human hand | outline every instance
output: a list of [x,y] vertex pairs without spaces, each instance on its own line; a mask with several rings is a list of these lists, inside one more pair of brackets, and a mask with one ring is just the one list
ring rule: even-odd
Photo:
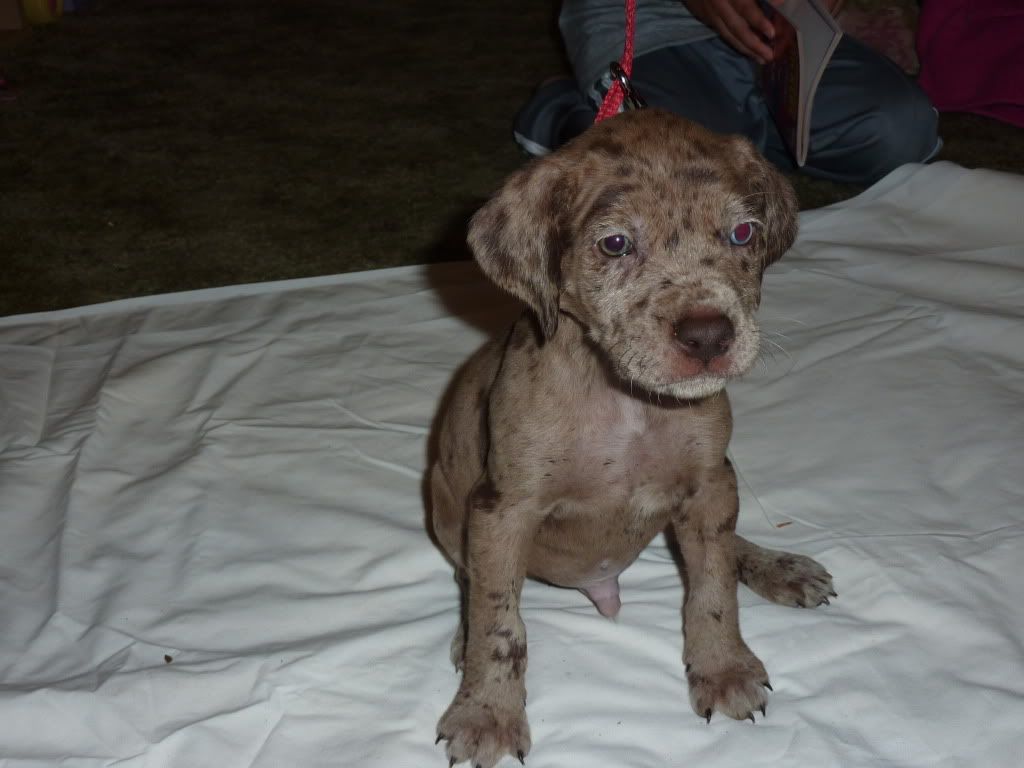
[[[741,53],[763,64],[772,60],[772,47],[765,41],[774,38],[774,27],[762,10],[758,0],[683,0],[695,17],[714,30],[730,45]],[[780,5],[783,0],[768,0],[774,6]],[[837,3],[841,0],[831,0]]]

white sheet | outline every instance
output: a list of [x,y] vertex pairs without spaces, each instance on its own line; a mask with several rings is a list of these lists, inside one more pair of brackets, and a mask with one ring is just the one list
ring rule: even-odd
[[[513,308],[464,264],[370,272],[327,279],[189,293],[0,320],[0,765],[169,767],[444,766],[442,747],[433,745],[435,723],[458,685],[446,652],[456,619],[457,593],[449,571],[424,532],[420,487],[426,429],[449,373]],[[817,556],[835,576],[839,599],[817,611],[774,607],[741,587],[741,621],[748,642],[765,662],[775,687],[766,717],[754,726],[717,717],[708,726],[689,710],[681,662],[680,578],[659,539],[623,577],[624,607],[617,623],[602,619],[581,594],[528,583],[523,602],[530,643],[531,766],[1024,766],[1024,459],[1024,236],[1024,178],[941,165],[903,168],[854,201],[805,215],[797,248],[768,273],[762,317],[771,342],[783,347],[755,375],[731,388],[737,427],[731,450],[744,486],[740,530],[758,542]]]

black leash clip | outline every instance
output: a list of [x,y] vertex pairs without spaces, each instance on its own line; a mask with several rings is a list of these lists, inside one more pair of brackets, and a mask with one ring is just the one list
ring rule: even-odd
[[617,62],[612,62],[609,67],[613,82],[617,81],[622,86],[624,97],[623,103],[625,108],[639,110],[648,107],[645,101],[639,94],[633,86],[631,81],[621,65]]

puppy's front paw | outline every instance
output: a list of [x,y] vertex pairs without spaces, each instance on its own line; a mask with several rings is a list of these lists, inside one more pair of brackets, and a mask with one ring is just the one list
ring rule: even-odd
[[476,768],[492,768],[504,755],[509,754],[523,761],[531,746],[530,733],[523,702],[492,701],[468,691],[460,691],[438,723],[438,740],[447,740],[447,753],[452,765],[467,760]]
[[738,558],[738,579],[763,598],[782,605],[808,608],[830,603],[829,597],[836,597],[831,576],[823,566],[810,557],[786,552],[758,548],[746,556]]
[[713,712],[717,711],[736,719],[754,719],[753,712],[760,710],[764,715],[767,702],[766,689],[770,689],[768,675],[762,663],[750,650],[744,647],[727,657],[708,663],[695,660],[687,664],[687,675],[691,703],[695,712],[710,721]]

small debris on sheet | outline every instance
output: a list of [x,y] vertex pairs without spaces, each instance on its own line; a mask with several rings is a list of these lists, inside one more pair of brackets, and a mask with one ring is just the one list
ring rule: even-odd
[[778,528],[782,528],[788,526],[792,524],[792,521],[787,521],[779,523],[775,526]]
[[173,657],[165,654],[163,658],[166,664],[170,664],[173,660]]

